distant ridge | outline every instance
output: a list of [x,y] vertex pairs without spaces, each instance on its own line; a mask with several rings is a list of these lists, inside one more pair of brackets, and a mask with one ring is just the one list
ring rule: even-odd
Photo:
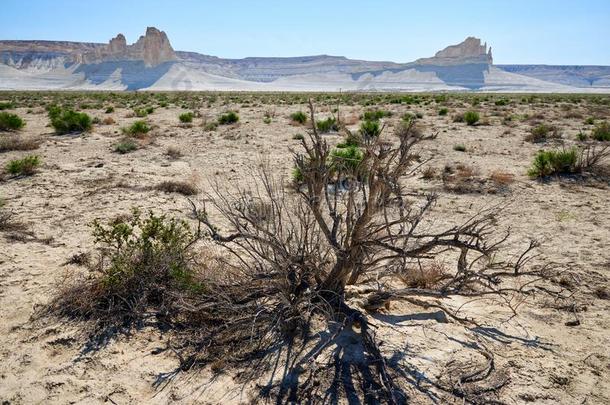
[[324,55],[293,57],[251,57],[240,59],[226,59],[197,53],[174,50],[166,33],[154,27],[148,27],[145,34],[129,46],[124,35],[118,34],[105,44],[79,42],[34,40],[0,41],[0,90],[84,89],[89,90],[233,90],[266,91],[475,91],[502,92],[610,92],[610,66],[494,65],[491,47],[476,37],[469,37],[459,44],[449,46],[439,51],[432,57],[422,58],[410,63],[354,60],[339,56]]

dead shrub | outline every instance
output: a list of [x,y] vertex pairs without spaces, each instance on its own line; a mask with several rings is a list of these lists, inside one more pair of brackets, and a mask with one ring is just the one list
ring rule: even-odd
[[107,117],[103,119],[102,122],[103,125],[111,125],[115,124],[115,120],[111,117]]

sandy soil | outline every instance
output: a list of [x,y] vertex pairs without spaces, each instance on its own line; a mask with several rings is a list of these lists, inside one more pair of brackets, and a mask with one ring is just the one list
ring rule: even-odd
[[[145,189],[166,180],[186,180],[206,189],[212,180],[231,185],[251,181],[249,175],[264,156],[276,173],[291,174],[291,149],[299,147],[292,135],[305,132],[303,127],[291,125],[287,116],[305,105],[275,105],[245,106],[217,103],[199,111],[212,119],[228,109],[239,109],[240,123],[205,132],[198,117],[191,128],[179,126],[178,115],[185,110],[176,107],[158,108],[146,120],[156,126],[152,140],[137,151],[123,155],[113,152],[121,127],[135,120],[125,108],[106,115],[102,110],[89,110],[93,116],[114,118],[115,125],[96,125],[92,132],[79,136],[54,136],[42,107],[19,108],[15,111],[28,121],[22,136],[41,136],[44,142],[36,152],[44,162],[39,172],[31,177],[7,179],[0,184],[0,195],[7,209],[33,233],[17,239],[9,232],[0,232],[0,400],[7,404],[52,403],[239,403],[251,401],[253,386],[243,386],[232,379],[230,371],[213,379],[207,370],[184,374],[162,390],[152,386],[161,373],[172,371],[179,362],[171,353],[152,354],[165,343],[164,335],[153,329],[115,340],[98,352],[82,353],[84,341],[77,335],[77,325],[70,326],[51,320],[32,322],[33,314],[48,302],[65,272],[79,271],[74,265],[63,265],[71,255],[95,249],[88,225],[95,218],[109,219],[136,206],[187,218],[188,205],[184,196]],[[483,179],[495,171],[511,173],[515,179],[507,192],[455,194],[444,189],[440,179],[411,181],[417,190],[437,190],[441,197],[435,210],[439,221],[449,222],[497,202],[511,202],[500,221],[513,228],[515,242],[525,243],[530,236],[542,239],[542,259],[561,272],[564,299],[555,299],[542,293],[523,302],[516,317],[493,302],[474,302],[464,309],[493,327],[476,331],[446,320],[437,313],[399,303],[374,317],[380,330],[387,332],[389,345],[403,348],[404,356],[420,370],[422,379],[441,376],[453,360],[472,356],[462,342],[475,340],[496,353],[497,368],[508,374],[509,382],[500,392],[499,399],[507,403],[566,404],[610,404],[610,302],[608,298],[610,270],[610,191],[608,182],[565,180],[542,183],[529,179],[525,174],[535,152],[545,145],[524,142],[533,120],[516,120],[503,124],[505,114],[541,114],[540,120],[560,127],[564,144],[572,145],[579,130],[591,131],[582,119],[592,115],[609,118],[609,109],[584,103],[563,107],[558,104],[496,106],[484,103],[476,107],[489,125],[470,126],[452,122],[452,115],[471,107],[451,99],[447,116],[438,116],[435,103],[423,106],[395,105],[378,106],[395,113],[386,120],[389,129],[406,112],[422,112],[421,126],[428,132],[438,132],[437,140],[425,142],[421,153],[439,173],[445,165],[462,163],[473,167]],[[340,106],[342,113],[355,123],[364,106]],[[25,155],[30,152],[0,153],[0,164]],[[174,160],[165,154],[169,146],[180,150],[184,155]],[[414,393],[412,403],[429,403],[431,398]],[[262,121],[267,110],[274,116],[268,125]],[[453,150],[455,144],[466,145],[466,153]],[[565,118],[568,113],[581,114],[583,118]],[[328,114],[329,107],[321,107],[320,117]],[[566,327],[566,322],[577,320],[579,325]],[[331,142],[340,137],[330,134]]]

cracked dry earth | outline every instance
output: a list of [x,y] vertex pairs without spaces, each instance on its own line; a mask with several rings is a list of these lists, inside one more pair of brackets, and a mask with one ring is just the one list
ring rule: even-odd
[[[179,363],[172,353],[158,350],[167,340],[161,332],[151,329],[115,340],[99,351],[82,353],[84,343],[76,326],[49,320],[34,320],[35,314],[49,301],[65,273],[83,271],[66,261],[74,254],[94,250],[89,224],[96,218],[110,219],[137,206],[188,219],[188,204],[184,196],[150,189],[164,180],[189,181],[204,190],[213,181],[228,185],[250,182],[252,170],[265,158],[276,173],[289,176],[292,163],[290,151],[300,145],[293,137],[306,129],[289,123],[288,115],[306,105],[247,106],[214,104],[200,113],[213,118],[230,108],[239,110],[239,124],[219,127],[216,131],[205,131],[197,117],[191,127],[179,126],[180,107],[159,108],[145,119],[155,126],[152,137],[134,152],[123,155],[113,152],[122,127],[134,121],[128,110],[119,108],[109,115],[98,109],[87,112],[102,119],[110,115],[117,123],[97,126],[89,133],[73,136],[54,136],[43,108],[15,110],[28,122],[21,136],[40,136],[44,142],[36,152],[44,161],[38,173],[30,177],[6,178],[0,185],[0,195],[6,209],[27,226],[27,233],[0,232],[0,400],[7,404],[56,403],[245,403],[252,402],[254,385],[238,383],[230,369],[215,377],[209,370],[183,374],[162,389],[153,385],[161,373],[172,371]],[[419,373],[412,385],[442,377],[455,363],[476,357],[466,343],[474,341],[496,354],[496,365],[508,382],[497,394],[499,400],[509,404],[610,404],[610,288],[610,189],[607,181],[567,179],[539,182],[529,179],[525,174],[536,151],[543,146],[523,141],[533,124],[530,120],[502,121],[505,114],[541,114],[541,120],[560,127],[563,141],[554,140],[555,146],[574,144],[577,132],[590,130],[581,119],[564,118],[570,108],[588,117],[587,103],[572,106],[519,104],[501,107],[483,103],[477,107],[487,125],[469,126],[451,121],[452,114],[471,108],[454,100],[448,116],[439,116],[435,104],[420,106],[397,105],[377,106],[392,111],[394,116],[384,119],[387,135],[404,112],[421,112],[420,126],[427,132],[438,132],[438,137],[421,145],[421,154],[438,173],[431,180],[419,176],[409,181],[415,192],[436,191],[440,197],[434,211],[436,221],[449,223],[495,203],[509,203],[500,220],[502,226],[511,226],[515,245],[534,237],[543,241],[540,259],[557,269],[556,294],[536,293],[519,304],[517,316],[493,301],[451,302],[453,309],[465,304],[461,311],[478,318],[481,328],[466,328],[447,319],[443,314],[398,302],[372,316],[374,324],[387,338],[383,348],[397,350]],[[477,178],[487,181],[495,171],[514,176],[511,182],[492,192],[455,192],[444,187],[440,175],[446,165],[471,167]],[[349,124],[356,128],[363,106],[339,106]],[[431,403],[434,398],[412,389],[412,403]],[[8,152],[0,154],[0,163],[23,156],[30,152]],[[165,153],[170,146],[183,152],[173,159]],[[263,122],[265,111],[274,111],[270,124]],[[319,117],[329,115],[329,107],[320,106]],[[328,134],[329,143],[339,142],[339,135]],[[464,144],[466,152],[454,151],[455,144]]]

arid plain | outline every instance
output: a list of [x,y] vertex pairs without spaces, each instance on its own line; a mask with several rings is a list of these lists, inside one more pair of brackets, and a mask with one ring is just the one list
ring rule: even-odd
[[[105,222],[128,214],[133,207],[182,219],[196,228],[189,200],[201,205],[213,189],[228,190],[256,183],[253,175],[262,164],[291,184],[295,153],[301,149],[301,135],[310,130],[311,118],[301,125],[290,116],[301,110],[309,117],[308,100],[312,100],[318,121],[331,116],[357,133],[367,112],[383,111],[378,121],[390,143],[397,126],[410,121],[425,135],[435,135],[416,145],[419,162],[403,184],[415,200],[430,192],[439,195],[430,215],[441,227],[456,223],[486,208],[500,206],[497,228],[511,231],[507,250],[514,252],[534,238],[541,242],[531,266],[548,267],[548,278],[532,282],[526,294],[453,299],[446,305],[458,314],[478,320],[475,326],[457,322],[436,307],[424,308],[400,300],[368,312],[377,336],[383,336],[382,351],[402,353],[398,362],[410,371],[401,383],[411,403],[484,402],[555,404],[601,404],[610,402],[610,248],[610,174],[603,162],[591,172],[533,178],[527,174],[539,150],[564,150],[592,145],[599,150],[609,142],[592,139],[592,133],[610,118],[610,97],[598,95],[373,94],[219,93],[80,93],[0,92],[0,102],[12,104],[4,111],[18,115],[26,122],[22,130],[1,132],[0,138],[15,137],[35,143],[31,150],[2,150],[0,166],[32,154],[40,158],[33,175],[4,174],[0,184],[3,225],[0,231],[0,400],[7,404],[44,403],[249,403],[264,399],[275,403],[277,392],[260,394],[275,372],[263,369],[257,381],[242,378],[243,366],[208,366],[182,371],[168,381],[160,378],[179,367],[179,356],[167,347],[176,332],[148,324],[129,334],[118,334],[103,346],[89,351],[81,321],[46,314],[45,309],[75,274],[86,276],[91,272],[78,258],[95,257],[97,249],[91,225],[95,219]],[[459,362],[486,363],[475,347],[494,354],[493,370],[474,396],[455,396],[443,390]],[[49,124],[48,105],[65,105],[87,114],[95,121],[89,131],[58,135]],[[151,131],[132,137],[127,130],[135,121],[144,121]],[[341,130],[320,134],[332,147],[345,139]],[[341,387],[337,402],[352,402],[348,385]],[[224,125],[217,119],[232,110],[240,119]],[[478,121],[469,126],[462,118],[468,110],[479,114]],[[201,245],[222,252],[209,239]],[[180,120],[179,115],[191,112],[191,119]],[[317,397],[332,402],[323,392]],[[224,230],[230,225],[218,220]]]

